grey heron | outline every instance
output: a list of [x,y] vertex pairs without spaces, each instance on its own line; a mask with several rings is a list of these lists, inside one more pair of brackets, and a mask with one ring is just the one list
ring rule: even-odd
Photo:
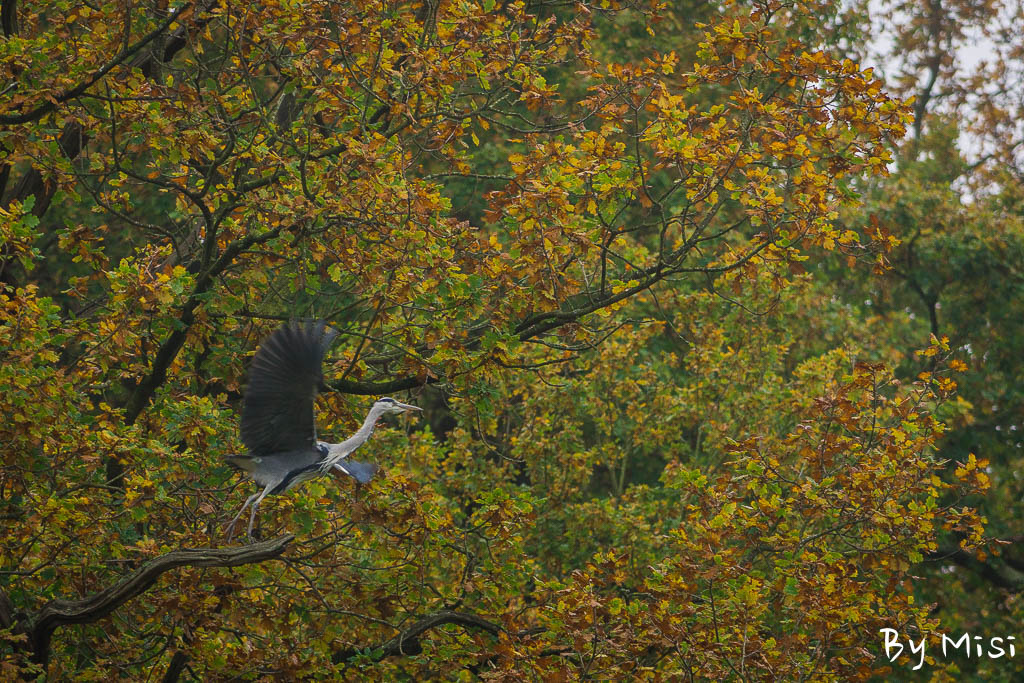
[[316,394],[324,387],[322,369],[323,358],[338,332],[321,321],[283,325],[261,344],[254,357],[249,376],[249,385],[244,399],[240,431],[242,441],[248,450],[248,454],[227,456],[227,461],[264,488],[248,498],[230,523],[228,538],[232,535],[235,524],[246,508],[251,507],[247,535],[250,540],[257,509],[266,495],[283,493],[304,482],[335,470],[351,476],[361,483],[368,483],[377,471],[377,465],[348,459],[349,455],[371,436],[379,418],[385,415],[422,410],[389,397],[378,399],[370,409],[361,427],[349,439],[337,444],[317,440],[314,402]]

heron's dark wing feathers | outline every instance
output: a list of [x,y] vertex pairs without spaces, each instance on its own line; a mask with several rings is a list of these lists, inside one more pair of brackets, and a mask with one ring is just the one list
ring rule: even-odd
[[321,321],[284,325],[263,342],[254,356],[249,376],[249,384],[244,400],[241,424],[241,439],[252,454],[267,455],[314,449],[314,398],[323,381],[322,368],[323,357],[338,333]]

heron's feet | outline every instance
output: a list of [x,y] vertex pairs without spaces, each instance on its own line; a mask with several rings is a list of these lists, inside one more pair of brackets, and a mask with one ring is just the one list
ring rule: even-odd
[[[261,540],[260,528],[254,529],[247,529],[246,538],[249,543],[254,543]],[[225,543],[230,543],[236,535],[234,534],[235,528],[235,523],[231,522],[228,527],[225,539]]]
[[[255,528],[250,524],[246,531],[246,538],[250,544],[262,539],[258,523]],[[236,525],[239,520],[237,516],[227,526],[225,539],[225,543],[230,543],[235,537],[235,533]]]

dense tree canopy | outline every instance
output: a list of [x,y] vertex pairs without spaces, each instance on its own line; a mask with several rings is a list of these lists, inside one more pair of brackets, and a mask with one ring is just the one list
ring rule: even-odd
[[[882,627],[917,638],[968,629],[1010,634],[1023,613],[1024,555],[1020,548],[1021,278],[1024,242],[1019,82],[1024,56],[1000,27],[1021,11],[1008,3],[942,8],[925,3],[464,0],[231,2],[0,2],[0,416],[0,677],[214,680],[233,678],[520,679],[868,679],[911,669],[880,650]],[[282,320],[322,318],[341,332],[328,356],[317,431],[340,439],[359,424],[374,395],[395,394],[425,407],[424,418],[393,420],[365,449],[383,471],[369,486],[323,478],[263,503],[258,543],[227,542],[224,527],[249,492],[223,459],[242,450],[237,428],[250,354]],[[1012,679],[1016,661],[933,659],[922,675],[941,677],[968,670]],[[1000,55],[965,76],[956,51],[978,26]],[[886,11],[893,52],[865,41]]]

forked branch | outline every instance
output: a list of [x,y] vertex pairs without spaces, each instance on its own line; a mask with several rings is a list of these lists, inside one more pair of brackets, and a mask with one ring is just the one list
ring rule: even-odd
[[52,634],[60,626],[70,624],[92,623],[105,617],[130,600],[144,593],[166,572],[179,567],[230,567],[261,562],[279,557],[295,537],[291,534],[286,534],[274,539],[237,548],[208,548],[177,550],[158,557],[146,563],[124,578],[106,589],[85,598],[77,600],[54,599],[28,617],[26,630],[33,652],[33,660],[44,666],[48,659]]

